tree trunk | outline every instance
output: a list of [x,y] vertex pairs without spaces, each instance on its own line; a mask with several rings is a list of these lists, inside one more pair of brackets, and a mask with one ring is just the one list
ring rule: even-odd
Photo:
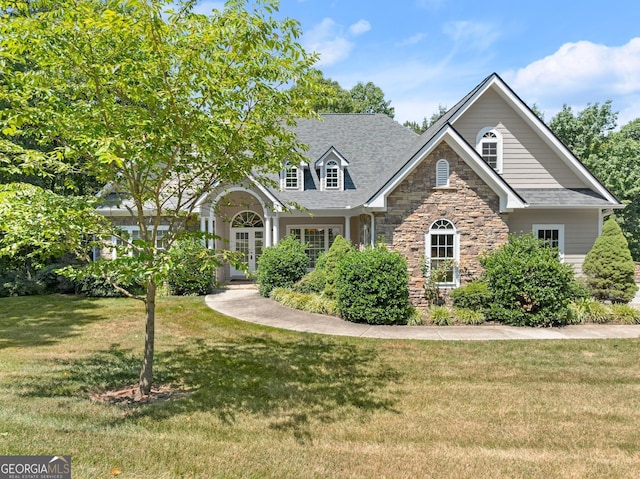
[[147,288],[145,306],[145,314],[146,328],[145,337],[144,358],[139,381],[139,388],[138,393],[141,397],[150,394],[153,376],[154,343],[155,335],[155,315],[156,285],[152,280],[147,283]]

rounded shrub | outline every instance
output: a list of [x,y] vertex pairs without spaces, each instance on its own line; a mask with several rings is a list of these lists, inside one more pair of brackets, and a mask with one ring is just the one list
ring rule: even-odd
[[606,300],[616,303],[628,303],[634,296],[637,290],[634,279],[634,265],[629,248],[628,243],[615,219],[611,218],[604,223],[601,235],[596,240],[594,245],[585,258],[582,269],[587,278],[587,283],[594,297],[601,300]]
[[337,266],[341,259],[348,253],[354,250],[350,242],[340,235],[337,235],[335,238],[328,251],[320,256],[316,263],[316,270],[321,272],[324,275],[325,283],[323,290],[324,293],[331,298],[335,297],[335,283],[337,272]]
[[309,263],[309,259],[305,252],[305,246],[292,236],[287,236],[275,245],[264,249],[258,262],[257,277],[259,284],[259,293],[267,298],[273,289],[278,287],[289,288],[304,276]]
[[179,240],[168,250],[171,266],[167,276],[167,284],[171,295],[203,295],[211,292],[215,283],[215,269],[220,265],[214,255],[214,251],[209,249],[198,240],[193,238]]
[[485,270],[484,277],[492,294],[492,303],[485,313],[488,319],[519,326],[549,326],[559,324],[566,324],[568,316],[568,305],[573,293],[572,284],[574,273],[571,266],[560,262],[557,250],[549,247],[529,233],[521,236],[510,236],[508,242],[493,252],[481,257],[480,261]]
[[326,276],[324,270],[319,269],[317,268],[308,273],[291,287],[296,292],[311,294],[312,293],[318,294],[324,291],[326,284]]
[[456,308],[459,308],[476,311],[482,311],[489,306],[492,300],[492,294],[486,281],[476,280],[470,282],[451,291],[451,297],[453,304]]
[[335,284],[336,297],[339,313],[343,319],[354,322],[362,322],[370,324],[406,324],[413,313],[413,308],[409,302],[409,294],[408,285],[409,277],[405,258],[400,253],[387,251],[386,246],[383,245],[361,251],[352,250],[345,254],[338,263]]

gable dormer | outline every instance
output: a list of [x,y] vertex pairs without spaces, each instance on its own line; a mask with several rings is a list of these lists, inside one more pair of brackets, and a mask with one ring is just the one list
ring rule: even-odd
[[293,164],[288,161],[286,161],[283,169],[280,174],[280,189],[283,191],[304,191],[304,173],[303,169],[307,166],[305,163],[298,165]]
[[315,168],[318,172],[318,176],[320,181],[320,191],[344,191],[345,187],[345,177],[346,169],[349,163],[333,146],[315,162]]

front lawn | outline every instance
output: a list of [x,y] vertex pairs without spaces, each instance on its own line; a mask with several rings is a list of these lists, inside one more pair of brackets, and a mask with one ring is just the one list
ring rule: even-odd
[[436,342],[374,340],[302,334],[266,328],[229,319],[209,310],[198,297],[160,299],[158,308],[156,378],[169,388],[162,400],[139,406],[93,401],[94,394],[136,382],[142,355],[144,328],[142,305],[132,300],[43,296],[0,299],[0,454],[71,454],[74,478],[262,478],[388,477],[493,478],[640,477],[640,340]]

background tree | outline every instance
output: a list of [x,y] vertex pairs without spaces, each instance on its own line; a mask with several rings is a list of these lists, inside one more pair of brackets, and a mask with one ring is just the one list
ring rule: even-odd
[[351,90],[347,90],[341,87],[339,83],[329,78],[325,78],[322,72],[315,68],[311,72],[315,82],[323,87],[323,93],[314,96],[312,100],[312,108],[319,113],[382,113],[394,118],[394,108],[390,106],[391,101],[385,101],[383,90],[371,82],[364,83],[360,82],[354,86]]
[[353,102],[353,111],[360,113],[382,113],[393,118],[395,113],[394,108],[390,106],[391,101],[386,101],[382,89],[377,86],[372,82],[363,83],[359,81],[349,92]]
[[609,133],[615,129],[617,124],[617,112],[612,111],[612,103],[609,99],[603,104],[588,104],[586,108],[575,114],[570,106],[564,105],[562,110],[551,119],[549,126],[559,139],[572,150],[575,155],[588,166],[597,161],[602,147]]
[[609,300],[615,303],[628,303],[634,296],[637,289],[634,280],[634,266],[626,239],[614,218],[610,218],[604,223],[601,235],[596,240],[593,247],[587,255],[583,264],[583,271],[587,277],[587,283],[594,297],[601,300]]
[[[74,162],[80,171],[105,183],[131,201],[127,209],[140,231],[140,240],[119,235],[125,246],[137,254],[121,256],[118,261],[98,261],[91,265],[107,278],[128,277],[144,278],[145,295],[133,296],[145,304],[145,346],[138,393],[147,395],[151,388],[154,350],[156,286],[165,279],[170,261],[156,246],[160,224],[169,226],[163,247],[169,248],[194,211],[198,199],[214,185],[242,182],[250,172],[257,176],[280,169],[282,158],[301,161],[303,148],[287,128],[297,118],[313,115],[307,100],[311,93],[320,93],[309,71],[316,58],[306,53],[299,44],[300,26],[294,19],[275,20],[276,0],[231,0],[208,16],[193,14],[194,0],[169,1],[161,0],[60,0],[0,1],[5,14],[0,27],[0,129],[6,138],[1,149],[5,166],[55,174]],[[55,225],[29,212],[38,210],[31,203],[13,224],[4,224],[5,232],[28,225],[45,230]],[[38,145],[49,144],[51,149],[29,148],[16,140],[28,132]],[[82,232],[74,228],[65,234],[78,238]],[[84,231],[112,235],[107,227],[102,231]],[[13,201],[16,195],[6,195],[3,201]],[[90,214],[89,225],[100,223]]]
[[634,259],[640,262],[640,119],[633,120],[618,131],[614,131],[616,127],[617,113],[611,110],[611,102],[608,101],[601,105],[597,103],[588,105],[585,109],[577,113],[567,106],[552,119],[549,125],[554,132],[610,191],[627,206],[616,213]]
[[427,130],[430,126],[437,122],[447,111],[447,107],[442,105],[438,105],[438,111],[433,113],[430,118],[424,117],[421,124],[414,121],[406,121],[402,125],[411,129],[416,133],[420,134]]

